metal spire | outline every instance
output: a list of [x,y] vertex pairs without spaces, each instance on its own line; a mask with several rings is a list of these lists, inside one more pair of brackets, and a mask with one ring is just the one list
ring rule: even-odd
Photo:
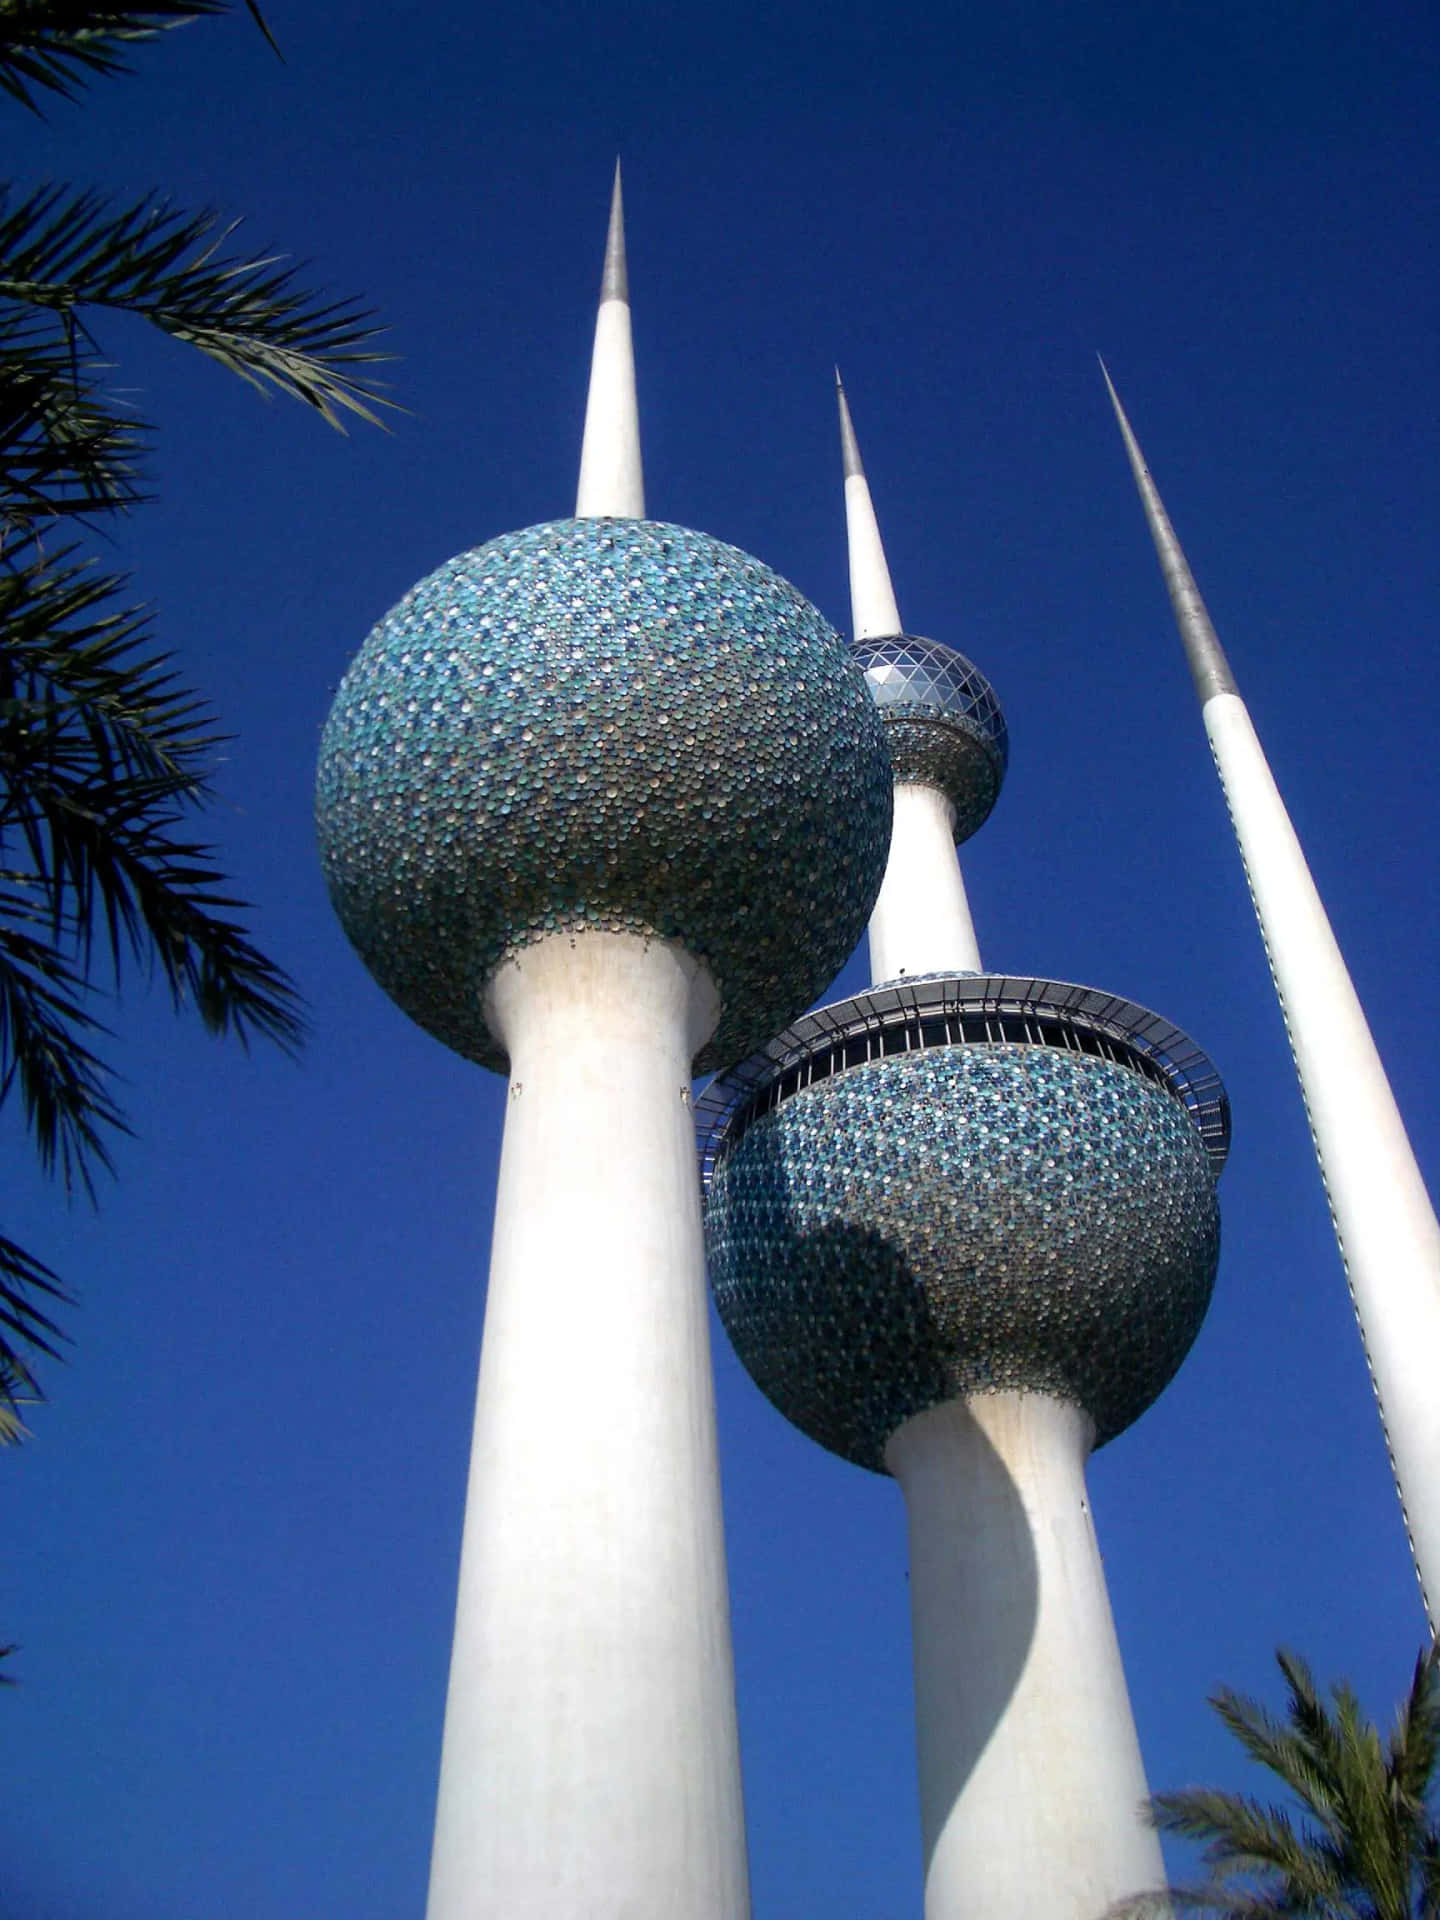
[[621,170],[617,160],[595,334],[575,513],[577,518],[605,517],[644,518],[645,506],[624,236]]
[[[897,766],[891,841],[885,876],[870,920],[868,940],[872,979],[877,985],[912,973],[980,971],[981,959],[955,846],[955,813],[952,801],[939,786],[910,776]],[[889,640],[904,633],[839,369],[835,371],[843,463],[853,627],[856,642]]]
[[843,458],[853,631],[857,640],[887,637],[901,634],[903,629],[846,398],[837,367],[836,382]]
[[1100,365],[1122,435],[1201,703],[1215,694],[1239,692],[1204,603],[1102,357]]
[[1440,1227],[1357,993],[1279,790],[1107,371],[1105,375],[1201,699],[1203,718],[1239,847],[1291,1048],[1377,1402],[1431,1631],[1440,1625],[1440,1243]]

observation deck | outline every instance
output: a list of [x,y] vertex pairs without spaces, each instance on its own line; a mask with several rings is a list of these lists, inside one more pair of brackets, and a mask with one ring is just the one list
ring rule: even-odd
[[702,1179],[708,1192],[717,1163],[735,1148],[753,1123],[813,1084],[880,1059],[964,1043],[1050,1047],[1113,1061],[1165,1088],[1185,1107],[1204,1145],[1215,1178],[1225,1166],[1231,1135],[1230,1104],[1216,1067],[1180,1028],[1134,1002],[1098,989],[1037,978],[989,974],[922,975],[868,988],[859,994],[805,1014],[736,1067],[712,1081],[695,1106]]

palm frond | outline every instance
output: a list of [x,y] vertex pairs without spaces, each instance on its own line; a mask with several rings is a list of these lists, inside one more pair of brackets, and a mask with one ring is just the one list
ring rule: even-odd
[[1440,1920],[1440,1835],[1432,1823],[1427,1823],[1418,1838],[1416,1863],[1418,1886],[1417,1920]]
[[0,1105],[18,1088],[24,1119],[44,1169],[59,1174],[68,1191],[79,1187],[93,1196],[95,1172],[110,1169],[106,1130],[126,1131],[124,1117],[110,1093],[105,1066],[83,1038],[104,1032],[85,1004],[86,982],[47,936],[35,937],[14,923],[28,910],[24,896],[13,890],[0,896]]
[[1317,1920],[1335,1920],[1332,1908],[1296,1905],[1289,1895],[1257,1892],[1211,1885],[1170,1887],[1125,1898],[1108,1908],[1100,1920],[1181,1920],[1181,1916],[1208,1916],[1210,1920],[1297,1920],[1297,1916],[1312,1915]]
[[1409,1692],[1399,1708],[1384,1762],[1392,1791],[1399,1804],[1422,1818],[1440,1754],[1440,1646],[1433,1642],[1418,1655]]
[[211,849],[183,835],[183,820],[208,794],[208,759],[218,737],[204,708],[150,649],[146,610],[115,604],[125,582],[64,556],[0,575],[0,1102],[16,1089],[42,1162],[74,1186],[107,1164],[103,1134],[124,1124],[90,1040],[103,1031],[90,1009],[97,939],[116,982],[126,960],[160,972],[177,1006],[193,1005],[211,1032],[263,1037],[293,1048],[303,1032],[297,995],[289,979],[251,943],[235,916],[244,904],[227,895]]
[[1219,1890],[1204,1886],[1179,1886],[1170,1891],[1169,1912],[1176,1916],[1209,1916],[1209,1920],[1374,1920],[1372,1915],[1361,1915],[1353,1909],[1297,1899],[1287,1891],[1271,1892],[1240,1889]]
[[143,498],[138,480],[139,461],[144,451],[144,428],[136,419],[122,415],[103,397],[96,376],[104,370],[88,351],[82,351],[76,325],[12,308],[0,311],[0,530],[13,563],[15,545],[58,518],[83,517],[123,510]]
[[[1325,1717],[1304,1664],[1282,1651],[1277,1657],[1290,1685],[1289,1726],[1277,1722],[1260,1703],[1222,1687],[1211,1698],[1210,1705],[1252,1759],[1278,1776],[1327,1831],[1337,1816],[1337,1787],[1323,1732]],[[1315,1733],[1313,1707],[1321,1723],[1320,1735]]]
[[88,773],[106,779],[115,771],[156,781],[171,778],[197,799],[207,792],[203,758],[224,738],[209,725],[203,701],[180,685],[167,656],[153,651],[149,609],[120,604],[128,583],[123,576],[104,573],[73,548],[49,556],[39,553],[0,575],[0,760],[6,780],[0,795],[0,834],[16,811],[30,807],[29,788],[38,779],[84,780]]
[[[37,90],[73,100],[91,78],[120,75],[130,70],[129,49],[178,25],[232,11],[227,0],[150,0],[143,6],[96,4],[94,0],[0,0],[0,88],[38,114]],[[276,54],[280,52],[256,0],[243,0],[247,10]]]
[[69,1298],[54,1271],[12,1241],[0,1235],[0,1445],[11,1444],[25,1437],[20,1408],[42,1398],[23,1349],[58,1357],[62,1333],[39,1299],[61,1303]]
[[229,245],[236,228],[210,211],[188,215],[157,194],[123,207],[97,194],[50,185],[13,204],[0,201],[0,299],[66,316],[94,306],[137,314],[176,340],[188,342],[262,391],[277,390],[305,402],[337,428],[344,410],[377,424],[374,406],[389,405],[368,370],[390,357],[372,347],[379,333],[371,314],[351,300],[334,300],[301,286],[297,270],[275,256],[234,251]]
[[1195,1788],[1153,1796],[1154,1823],[1164,1831],[1205,1843],[1203,1857],[1218,1878],[1271,1873],[1284,1877],[1286,1895],[1317,1900],[1332,1898],[1345,1890],[1340,1863],[1328,1841],[1308,1831],[1297,1832],[1284,1808],[1263,1804],[1249,1795]]
[[1352,1687],[1341,1681],[1324,1701],[1304,1660],[1282,1648],[1277,1655],[1288,1693],[1283,1724],[1253,1700],[1222,1688],[1211,1702],[1248,1754],[1280,1778],[1314,1822],[1297,1826],[1287,1810],[1244,1795],[1197,1788],[1153,1797],[1150,1818],[1162,1829],[1202,1844],[1208,1881],[1173,1893],[1175,1913],[1245,1917],[1307,1915],[1317,1920],[1440,1920],[1440,1836],[1432,1812],[1440,1750],[1440,1652],[1423,1652],[1387,1746],[1364,1713]]

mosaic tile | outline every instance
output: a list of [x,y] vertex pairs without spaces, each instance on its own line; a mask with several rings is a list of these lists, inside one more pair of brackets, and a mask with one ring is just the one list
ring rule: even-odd
[[1219,1260],[1219,1221],[1212,1167],[1198,1129],[1176,1094],[1122,1064],[1048,1045],[964,1043],[874,1060],[810,1085],[755,1121],[715,1163],[705,1210],[709,1270],[718,1311],[741,1361],[778,1410],[824,1447],[880,1472],[887,1438],[905,1419],[945,1400],[987,1390],[1026,1389],[1075,1401],[1091,1413],[1100,1445],[1134,1421],[1166,1386],[1198,1334]]
[[416,586],[372,632],[340,685],[322,740],[317,791],[317,828],[329,892],[346,932],[381,985],[419,1023],[459,1053],[502,1072],[507,1062],[481,1016],[483,988],[504,955],[556,932],[595,927],[675,939],[710,968],[724,1004],[718,1032],[696,1062],[697,1072],[723,1068],[753,1049],[818,996],[864,931],[888,852],[892,783],[882,727],[843,642],[797,589],[750,556],[698,532],[642,520],[566,520],[513,532],[452,560]]

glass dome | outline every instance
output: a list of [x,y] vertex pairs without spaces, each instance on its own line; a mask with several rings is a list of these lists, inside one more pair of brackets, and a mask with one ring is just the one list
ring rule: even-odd
[[884,725],[897,781],[938,786],[950,800],[955,813],[956,843],[970,837],[987,818],[998,797],[1008,763],[1008,733],[996,695],[986,677],[957,650],[921,636],[904,634],[853,642],[851,651],[861,668]]

